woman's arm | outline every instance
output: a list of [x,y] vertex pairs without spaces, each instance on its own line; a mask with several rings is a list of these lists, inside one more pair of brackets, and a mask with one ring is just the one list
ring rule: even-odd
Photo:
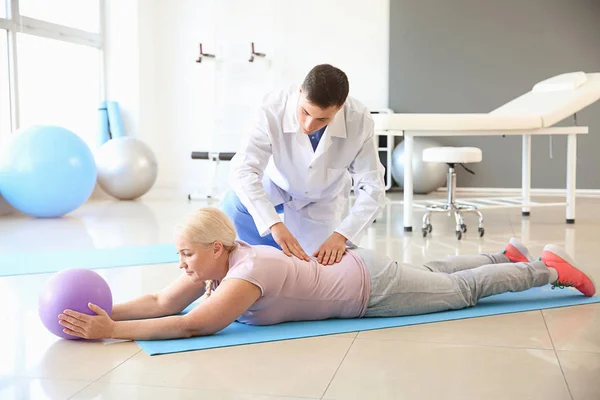
[[242,279],[230,279],[221,283],[215,292],[188,314],[181,316],[171,316],[162,318],[127,321],[114,321],[101,309],[93,305],[89,307],[99,315],[91,316],[69,310],[60,316],[61,324],[66,327],[69,334],[89,339],[106,338],[140,340],[151,340],[181,338],[214,334],[228,326],[233,322],[261,297],[261,289],[257,286]]
[[153,294],[147,294],[132,300],[124,303],[116,304],[113,308],[110,316],[112,320],[119,321],[161,317],[171,315],[178,314],[194,301],[203,295],[205,290],[205,282],[193,282],[188,276],[182,276],[170,285],[161,291]]

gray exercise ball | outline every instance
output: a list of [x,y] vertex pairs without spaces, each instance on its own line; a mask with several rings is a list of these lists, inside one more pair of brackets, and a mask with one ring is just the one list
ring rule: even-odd
[[132,137],[120,137],[109,140],[98,149],[95,156],[98,173],[98,182],[101,188],[112,196],[122,200],[133,200],[147,193],[155,183],[158,171],[156,158],[150,147],[140,140]]
[[[416,194],[426,194],[446,185],[448,166],[446,163],[437,163],[423,162],[422,157],[423,149],[442,146],[439,143],[427,138],[418,137],[414,139],[414,150],[412,160],[413,192]],[[401,188],[403,188],[404,166],[404,141],[400,142],[393,151],[392,158],[392,176]]]

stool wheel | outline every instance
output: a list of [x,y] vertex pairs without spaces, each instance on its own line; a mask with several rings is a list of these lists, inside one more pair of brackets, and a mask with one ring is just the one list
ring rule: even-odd
[[461,224],[461,230],[464,234],[465,233],[467,232],[467,228],[466,224],[462,223],[464,224]]
[[423,237],[426,237],[428,233],[431,233],[432,231],[432,226],[429,222],[425,227],[422,228],[422,231]]
[[457,240],[461,240],[462,236],[462,232],[459,230],[456,231],[456,236]]
[[483,227],[479,227],[481,228],[478,228],[479,237],[483,237],[485,232],[484,228]]

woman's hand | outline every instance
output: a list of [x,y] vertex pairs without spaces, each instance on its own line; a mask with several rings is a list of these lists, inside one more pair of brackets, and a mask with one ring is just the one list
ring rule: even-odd
[[90,303],[88,305],[89,309],[98,315],[90,315],[70,310],[66,310],[58,316],[60,324],[65,327],[64,332],[70,335],[87,339],[92,339],[111,338],[114,329],[115,323],[109,316],[106,311],[94,304]]

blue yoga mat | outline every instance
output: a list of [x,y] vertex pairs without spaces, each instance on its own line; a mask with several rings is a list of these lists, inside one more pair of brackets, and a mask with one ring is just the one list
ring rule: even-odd
[[29,253],[0,253],[0,276],[4,276],[28,274],[55,272],[71,268],[81,268],[96,269],[116,267],[178,262],[178,255],[173,244],[155,244],[157,245],[132,246],[97,249],[89,249],[66,251],[60,251]]
[[[600,296],[585,297],[573,289],[551,290],[549,285],[522,292],[497,295],[483,299],[474,307],[459,310],[412,316],[387,318],[339,319],[333,319],[321,321],[299,322],[292,322],[269,326],[250,326],[235,322],[223,330],[211,336],[182,339],[147,341],[135,341],[149,355],[165,354],[188,351],[257,343],[370,330],[486,316],[578,305],[600,302]],[[189,307],[184,313],[188,311],[193,307]]]

